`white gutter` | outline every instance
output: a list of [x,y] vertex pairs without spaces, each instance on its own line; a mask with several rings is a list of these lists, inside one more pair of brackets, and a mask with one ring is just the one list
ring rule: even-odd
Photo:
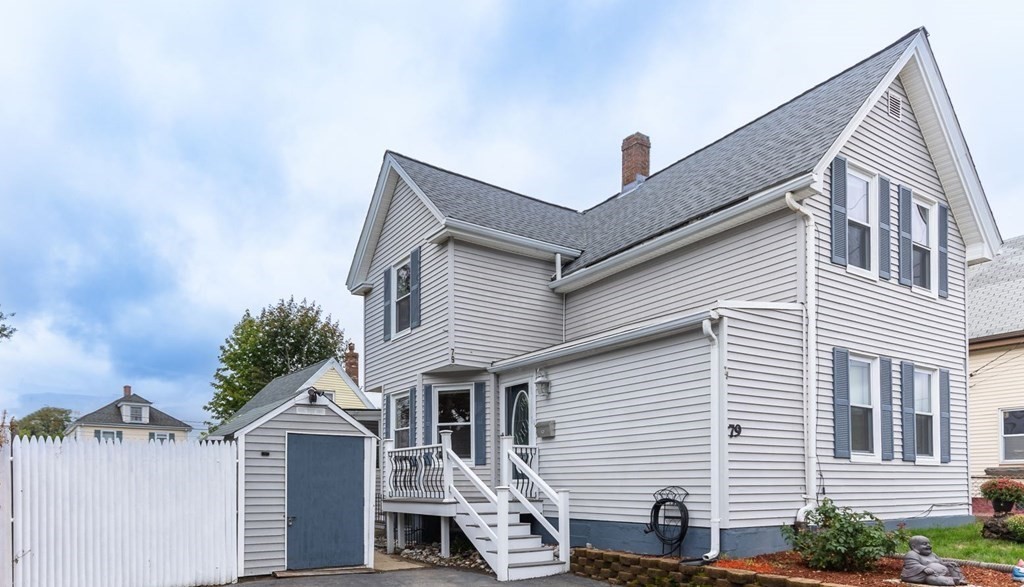
[[712,309],[696,313],[652,323],[652,324],[606,335],[587,338],[574,343],[556,345],[547,349],[496,362],[486,370],[491,373],[502,373],[543,363],[548,364],[564,361],[576,356],[602,351],[607,351],[636,342],[641,339],[648,339],[667,335],[676,331],[696,326],[707,320],[718,320],[718,313]]
[[641,244],[595,264],[573,272],[548,284],[557,293],[570,292],[655,257],[719,233],[776,210],[784,209],[781,197],[789,192],[797,191],[814,185],[821,180],[812,172],[793,179],[783,184],[751,196],[744,201],[712,215]]
[[442,228],[427,238],[430,242],[439,243],[451,238],[455,238],[521,254],[536,258],[554,259],[557,254],[564,258],[575,259],[581,255],[583,251],[568,247],[503,231],[482,226],[454,218],[446,217],[442,222]]
[[816,227],[813,214],[807,207],[796,202],[791,193],[787,193],[785,197],[787,206],[803,218],[805,231],[804,240],[805,281],[804,286],[804,309],[807,337],[807,346],[804,357],[804,375],[805,385],[804,408],[805,464],[805,505],[799,509],[796,515],[796,522],[803,522],[807,512],[815,506],[817,493],[817,421],[818,399],[817,351],[816,262]]
[[710,389],[710,433],[711,437],[710,504],[710,533],[711,539],[710,550],[702,556],[704,561],[713,561],[719,556],[720,548],[721,520],[721,498],[720,491],[721,455],[722,411],[720,407],[722,397],[721,380],[719,370],[719,355],[718,338],[713,331],[711,324],[711,319],[703,319],[702,324],[703,335],[709,340],[711,382]]

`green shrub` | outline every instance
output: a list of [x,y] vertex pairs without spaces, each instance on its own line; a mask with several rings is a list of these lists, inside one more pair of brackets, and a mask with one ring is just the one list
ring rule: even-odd
[[907,541],[907,532],[901,527],[895,531],[887,531],[882,521],[868,512],[855,512],[847,507],[839,508],[828,498],[824,498],[817,508],[809,512],[806,519],[807,527],[800,529],[788,526],[782,528],[783,536],[804,559],[810,568],[834,571],[860,571],[870,569],[882,556],[895,554]]
[[1020,514],[1010,516],[1006,520],[1006,525],[1013,539],[1018,542],[1024,542],[1024,515]]

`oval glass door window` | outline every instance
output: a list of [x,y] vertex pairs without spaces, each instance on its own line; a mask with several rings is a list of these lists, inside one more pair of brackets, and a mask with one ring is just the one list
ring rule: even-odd
[[512,412],[512,436],[514,445],[530,445],[530,413],[529,396],[527,390],[520,390],[516,395],[514,400]]

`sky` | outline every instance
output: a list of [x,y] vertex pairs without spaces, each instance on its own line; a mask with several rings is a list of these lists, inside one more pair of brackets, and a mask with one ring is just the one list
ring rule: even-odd
[[161,409],[201,429],[220,346],[247,308],[256,311],[291,295],[319,302],[362,350],[362,298],[348,294],[344,283],[385,150],[389,149],[532,196],[581,210],[618,192],[622,138],[638,130],[652,137],[652,172],[667,166],[868,56],[920,25],[925,27],[1004,239],[1024,234],[1024,179],[1017,154],[1024,127],[1019,111],[1024,65],[1024,2],[958,2],[832,2],[732,1],[698,2],[547,2],[234,2],[58,3],[0,1],[0,312],[13,313],[14,338],[0,342],[0,407],[20,416],[47,404],[87,413],[117,398],[126,383]]

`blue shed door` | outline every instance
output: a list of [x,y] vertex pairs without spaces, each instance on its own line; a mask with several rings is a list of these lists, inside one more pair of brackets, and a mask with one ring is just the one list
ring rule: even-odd
[[305,569],[342,566],[363,565],[365,540],[364,513],[364,439],[359,437],[295,434],[289,434],[287,452],[287,569]]

